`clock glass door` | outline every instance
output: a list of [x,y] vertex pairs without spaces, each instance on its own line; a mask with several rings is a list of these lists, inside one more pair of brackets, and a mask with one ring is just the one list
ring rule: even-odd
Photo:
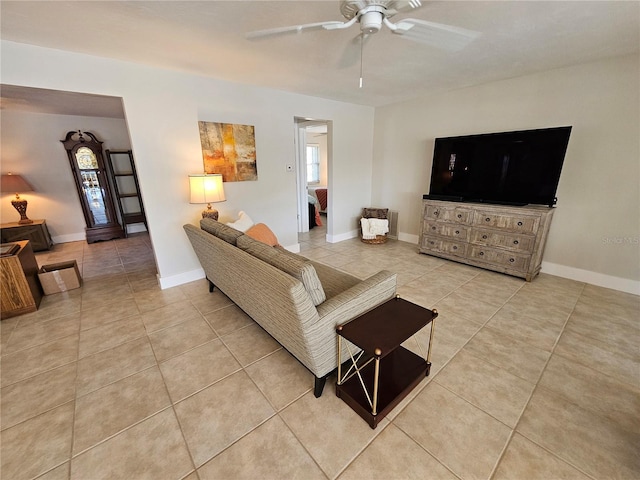
[[105,204],[105,190],[101,183],[107,179],[100,167],[93,151],[86,147],[80,147],[75,154],[78,167],[78,172],[81,177],[83,192],[87,205],[91,214],[91,227],[108,224],[112,222]]

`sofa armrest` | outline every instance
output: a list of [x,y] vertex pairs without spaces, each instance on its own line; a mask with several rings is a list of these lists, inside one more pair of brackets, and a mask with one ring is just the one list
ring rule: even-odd
[[370,310],[376,306],[393,297],[396,292],[397,274],[384,270],[375,274],[337,295],[327,300],[316,307],[320,318],[319,322],[325,324],[329,323],[333,326],[346,322]]
[[[381,271],[336,295],[316,307],[319,318],[304,325],[305,340],[311,353],[311,360],[312,364],[309,368],[319,377],[331,372],[337,366],[337,342],[336,325],[345,323],[370,310],[376,306],[394,297],[396,292],[396,274],[386,271]],[[346,341],[343,345],[343,358],[348,358]]]

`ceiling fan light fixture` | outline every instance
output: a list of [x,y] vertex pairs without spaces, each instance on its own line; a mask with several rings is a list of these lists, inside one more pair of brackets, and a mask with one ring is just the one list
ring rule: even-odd
[[384,17],[382,13],[377,11],[370,11],[365,13],[360,16],[361,32],[369,34],[377,33],[381,28]]

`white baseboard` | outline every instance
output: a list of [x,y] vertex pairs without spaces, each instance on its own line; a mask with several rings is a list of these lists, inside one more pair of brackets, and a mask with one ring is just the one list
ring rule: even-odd
[[552,263],[543,261],[541,271],[545,273],[586,283],[616,290],[637,295],[640,295],[640,281],[631,280],[600,273]]
[[[640,282],[635,280],[627,279],[548,262],[543,261],[541,271],[544,273],[603,287],[637,295],[640,295]],[[158,278],[159,286],[163,289],[169,288],[201,279],[206,277],[202,268],[169,277]],[[326,235],[328,243],[335,243],[357,237],[359,233],[355,230],[344,234],[333,236]],[[399,240],[414,244],[418,244],[418,236],[399,232]],[[295,253],[300,252],[300,244],[284,247]]]
[[[637,295],[640,295],[640,282],[636,281],[590,271],[543,261],[541,271],[548,274],[616,290]],[[418,245],[419,241],[419,236],[399,232],[399,240]]]
[[409,234],[401,232],[399,232],[398,236],[398,240],[413,244],[418,245],[419,241],[419,236],[417,235]]
[[79,233],[69,234],[56,236],[52,236],[52,240],[54,244],[74,242],[77,241],[86,241],[86,235],[84,231]]
[[353,230],[351,231],[343,234],[335,235],[331,235],[327,234],[326,237],[326,241],[329,243],[337,243],[345,240],[349,240],[349,239],[358,237],[358,230]]
[[198,269],[171,276],[163,277],[157,276],[159,285],[162,290],[173,287],[192,282],[206,277],[204,271],[201,267],[200,269]]
[[[54,244],[74,242],[77,241],[86,241],[86,232],[77,232],[79,233],[66,234],[64,235],[52,236],[52,240]],[[144,223],[140,223],[140,224],[127,225],[127,233],[134,233],[145,232],[148,230],[144,227]]]

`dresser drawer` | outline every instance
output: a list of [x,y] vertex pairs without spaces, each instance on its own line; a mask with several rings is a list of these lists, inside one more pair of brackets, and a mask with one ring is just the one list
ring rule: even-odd
[[468,252],[469,257],[480,261],[502,266],[511,269],[525,271],[528,269],[531,256],[519,253],[512,252],[491,248],[485,248],[475,245],[471,245]]
[[425,209],[424,216],[424,220],[439,220],[448,222],[463,223],[470,223],[473,218],[473,212],[469,209],[451,206],[431,205],[427,205]]
[[532,253],[535,242],[535,237],[524,234],[520,234],[502,233],[498,231],[487,229],[476,228],[472,230],[470,241],[472,243],[484,246],[490,246],[499,247],[515,251],[526,253]]
[[443,253],[459,256],[465,256],[467,244],[464,242],[459,242],[453,241],[440,237],[428,236],[424,236],[422,244],[422,249]]
[[424,231],[426,235],[439,235],[462,241],[469,241],[469,237],[470,227],[458,224],[453,224],[441,222],[429,221],[424,221]]
[[540,222],[540,218],[536,216],[498,214],[488,211],[476,211],[474,215],[473,223],[478,226],[491,227],[510,230],[522,233],[536,233]]

